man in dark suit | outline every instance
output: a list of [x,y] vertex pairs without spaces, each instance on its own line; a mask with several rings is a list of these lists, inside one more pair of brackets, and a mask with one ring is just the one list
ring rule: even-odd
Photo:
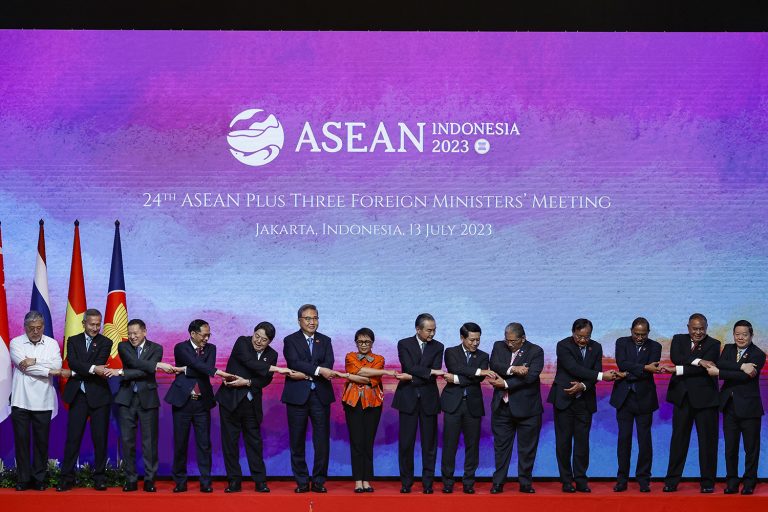
[[723,413],[723,428],[724,434],[727,484],[724,494],[736,494],[739,490],[738,464],[740,437],[744,440],[745,461],[742,494],[747,495],[753,494],[756,485],[760,451],[761,417],[764,413],[759,384],[759,376],[766,360],[766,354],[752,343],[753,329],[751,323],[745,320],[740,320],[735,323],[733,331],[734,344],[729,344],[724,347],[716,366],[707,368],[710,376],[717,376],[724,381],[719,396],[719,408]]
[[541,347],[528,341],[522,324],[514,322],[507,325],[504,332],[505,339],[494,344],[491,355],[490,369],[498,375],[489,381],[495,389],[491,403],[492,417],[491,422],[494,439],[495,468],[491,492],[493,494],[501,493],[508,473],[515,437],[517,433],[518,471],[519,492],[528,493],[535,493],[532,483],[532,472],[536,456],[542,422],[543,410],[540,387],[540,375],[544,367],[544,353]]
[[63,463],[61,469],[61,479],[56,491],[67,491],[74,485],[74,472],[87,420],[90,418],[91,435],[94,448],[94,490],[103,491],[107,489],[105,472],[106,466],[110,407],[112,395],[106,379],[106,365],[111,351],[112,340],[100,334],[102,314],[97,309],[86,309],[83,320],[84,332],[70,337],[67,341],[65,358],[72,373],[64,388],[63,399],[69,406],[69,411]]
[[278,353],[269,346],[275,335],[275,328],[270,322],[260,322],[254,329],[252,336],[242,336],[237,339],[234,345],[226,367],[227,373],[238,375],[237,379],[223,384],[216,393],[216,398],[219,404],[222,449],[228,481],[227,493],[241,492],[242,471],[239,460],[240,449],[238,444],[242,433],[250,472],[257,492],[266,493],[270,491],[266,483],[266,469],[263,458],[263,447],[260,426],[263,419],[262,400],[262,390],[272,382],[273,372],[289,374],[291,370],[277,367]]
[[669,384],[666,399],[673,404],[672,433],[670,444],[668,469],[665,479],[664,492],[675,492],[680,481],[687,456],[693,424],[696,424],[699,452],[699,464],[701,477],[700,486],[702,493],[713,493],[717,466],[718,434],[718,408],[719,404],[717,378],[708,375],[707,368],[716,364],[719,357],[721,342],[707,335],[707,318],[698,312],[689,317],[688,334],[677,334],[673,336],[670,349],[670,359],[675,366],[674,373]]
[[650,482],[653,450],[651,429],[653,413],[659,406],[653,374],[665,372],[659,363],[662,349],[661,344],[648,338],[650,328],[648,320],[638,316],[631,325],[631,336],[618,338],[615,347],[615,361],[620,371],[627,373],[627,378],[615,380],[609,404],[615,407],[618,426],[617,456],[618,460],[617,482],[613,489],[616,493],[626,491],[629,477],[633,427],[637,425],[638,455],[635,474],[642,492],[650,492]]
[[559,341],[556,348],[557,359],[556,374],[547,401],[553,405],[556,443],[556,454],[563,493],[592,492],[588,485],[586,472],[589,464],[589,438],[592,420],[592,415],[597,411],[595,386],[598,381],[612,381],[622,376],[616,371],[602,372],[602,346],[591,338],[593,327],[591,320],[581,318],[574,322],[572,328],[572,336]]
[[317,307],[307,303],[298,309],[298,322],[300,330],[284,338],[283,354],[287,365],[293,371],[285,382],[281,400],[286,404],[291,458],[291,466],[297,485],[295,493],[304,493],[310,491],[310,477],[305,455],[306,432],[308,421],[312,422],[312,439],[314,450],[314,459],[311,480],[311,491],[319,493],[328,492],[324,484],[327,478],[330,446],[330,404],[335,401],[331,380],[337,373],[333,371],[334,357],[331,338],[318,332],[319,318]]
[[447,381],[439,401],[444,414],[443,446],[441,466],[443,493],[453,493],[455,462],[459,439],[463,435],[465,448],[464,471],[462,481],[464,494],[474,494],[475,473],[479,463],[479,447],[481,428],[481,419],[485,415],[481,382],[488,376],[496,376],[489,369],[489,357],[487,353],[478,349],[481,336],[481,329],[479,325],[469,322],[459,328],[461,344],[445,350],[445,363],[447,371],[442,377]]
[[179,343],[174,347],[175,367],[180,370],[165,397],[165,401],[171,404],[174,430],[174,455],[172,473],[175,484],[173,492],[187,492],[187,457],[190,429],[194,428],[199,475],[200,492],[209,493],[213,491],[211,484],[211,468],[212,462],[210,432],[210,409],[216,406],[210,377],[217,376],[227,379],[233,376],[216,368],[216,346],[208,342],[211,335],[209,324],[200,318],[191,322],[188,327],[189,339]]
[[423,493],[432,495],[437,446],[437,416],[440,411],[440,402],[436,378],[442,375],[443,344],[434,339],[436,324],[433,316],[427,313],[422,313],[415,319],[416,335],[399,341],[397,347],[402,373],[397,376],[399,380],[391,406],[399,411],[399,449],[398,454],[401,479],[401,493],[410,493],[414,478],[414,463],[413,459],[417,429],[420,430],[422,457],[422,477]]
[[115,403],[119,405],[118,413],[124,458],[123,465],[126,481],[122,491],[129,492],[137,490],[136,453],[136,437],[137,425],[141,424],[141,435],[142,453],[145,471],[143,487],[146,492],[156,492],[154,482],[158,467],[159,408],[160,404],[155,373],[159,369],[171,367],[162,362],[163,346],[146,339],[146,325],[141,319],[133,319],[128,322],[128,343],[118,343],[118,352],[124,368],[108,370],[108,376],[122,376],[120,387],[115,397]]

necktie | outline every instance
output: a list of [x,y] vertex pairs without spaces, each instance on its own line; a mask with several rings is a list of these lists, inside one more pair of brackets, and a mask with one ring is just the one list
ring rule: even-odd
[[[140,359],[142,351],[142,347],[140,346],[138,346],[136,352],[137,350],[137,358]],[[133,391],[136,392],[138,391],[138,387],[136,382],[134,382],[133,387]]]
[[[195,383],[193,389],[193,393],[197,395],[201,395],[201,391],[197,379],[195,379]],[[196,353],[196,357],[199,358],[202,356],[203,348],[201,347],[196,347],[195,349]]]
[[580,347],[580,351],[581,353],[582,359],[584,359],[586,355],[586,347]]
[[[467,364],[469,364],[471,356],[471,352],[465,351],[466,360]],[[463,391],[463,395],[466,396],[467,396],[467,388],[465,387]]]
[[424,352],[425,346],[425,342],[420,341],[420,348],[422,355]]
[[[92,342],[92,338],[86,334],[85,338],[86,350],[88,352],[90,348]],[[86,393],[85,385],[85,381],[81,382],[80,388],[83,393]]]
[[740,360],[742,357],[745,349],[738,349],[737,360],[737,362],[740,361]]
[[[308,337],[310,338],[307,338],[308,345],[308,349],[309,349],[311,356],[313,353],[313,344],[314,340],[313,337]],[[310,382],[310,389],[312,390],[316,389],[316,385],[312,379]]]

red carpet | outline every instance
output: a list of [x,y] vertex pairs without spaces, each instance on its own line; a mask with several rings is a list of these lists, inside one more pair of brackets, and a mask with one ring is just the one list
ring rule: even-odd
[[490,482],[477,483],[475,496],[461,493],[461,484],[457,485],[458,492],[449,495],[441,494],[441,485],[437,482],[434,495],[422,495],[419,482],[415,484],[411,494],[401,496],[399,483],[392,481],[374,483],[376,491],[370,494],[353,494],[353,483],[342,481],[327,482],[328,494],[295,494],[292,481],[270,482],[271,494],[259,494],[244,482],[244,491],[238,494],[224,494],[225,482],[215,482],[213,494],[201,494],[195,482],[190,482],[190,492],[179,494],[172,494],[173,482],[161,481],[155,494],[142,492],[124,493],[118,487],[104,492],[82,489],[59,494],[52,489],[42,492],[29,491],[17,492],[12,489],[0,489],[0,502],[3,511],[38,510],[121,512],[164,512],[178,510],[186,512],[210,512],[256,510],[272,512],[333,512],[347,510],[359,510],[367,512],[397,512],[410,511],[471,512],[503,506],[524,506],[529,511],[564,512],[575,510],[583,512],[719,512],[740,507],[758,511],[768,509],[768,484],[759,485],[753,496],[723,495],[723,483],[716,485],[716,494],[702,495],[696,482],[682,483],[677,493],[662,493],[662,482],[653,482],[651,494],[640,493],[633,482],[627,492],[612,493],[613,482],[593,482],[591,494],[563,494],[557,482],[535,483],[536,494],[524,495],[518,492],[516,483],[507,483],[504,494],[489,495]]

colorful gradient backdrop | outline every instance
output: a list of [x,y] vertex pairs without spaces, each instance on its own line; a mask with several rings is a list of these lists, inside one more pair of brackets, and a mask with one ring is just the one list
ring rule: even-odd
[[[729,342],[732,322],[745,317],[754,323],[759,346],[768,330],[768,234],[767,230],[768,35],[760,34],[546,34],[133,32],[0,31],[0,213],[12,336],[20,334],[32,287],[38,219],[45,219],[51,305],[56,338],[63,334],[74,219],[80,220],[86,288],[90,307],[105,308],[114,220],[120,218],[129,316],[146,320],[150,338],[163,344],[168,362],[192,318],[208,319],[223,368],[233,342],[261,320],[273,321],[279,333],[273,345],[281,353],[283,337],[296,329],[296,307],[308,301],[320,306],[320,330],[333,338],[338,370],[352,346],[352,333],[363,325],[375,329],[375,350],[397,368],[396,340],[412,334],[415,315],[427,310],[437,317],[438,338],[448,346],[458,343],[458,326],[469,320],[483,327],[482,348],[488,351],[510,320],[524,323],[529,339],[544,346],[549,372],[553,371],[555,342],[568,335],[574,318],[590,317],[610,367],[614,339],[627,334],[633,317],[649,317],[653,336],[667,345],[695,310],[707,314],[712,335]],[[182,194],[191,193],[528,195],[523,208],[182,208]],[[368,145],[377,122],[384,121],[397,147],[397,123],[426,122],[424,152],[368,153],[295,151],[301,128],[308,120],[319,138],[325,121],[365,122]],[[491,223],[492,237],[338,236],[257,236],[256,224],[322,224]],[[232,118],[251,107],[276,115],[286,134],[282,153],[267,166],[250,168],[231,156],[226,138]],[[468,153],[432,153],[431,122],[515,122],[521,135],[487,137],[491,150],[482,156],[472,149],[478,135],[440,138],[469,140]],[[285,410],[279,399],[283,383],[277,377],[265,396],[265,449],[269,475],[290,475]],[[590,476],[615,476],[616,415],[607,400],[611,384],[602,384],[593,428]],[[384,415],[377,439],[376,473],[397,475],[397,414],[390,406],[393,384],[388,381]],[[350,475],[348,437],[340,403],[333,405],[331,476]],[[545,209],[529,207],[531,195],[610,196],[611,208]],[[654,419],[655,442],[654,477],[665,473],[672,411],[665,403]],[[556,476],[551,408],[547,405],[535,475]],[[173,453],[170,406],[161,410],[161,474],[168,474]],[[491,476],[493,462],[490,420],[484,419],[480,476]],[[62,458],[66,413],[54,420],[50,457]],[[0,455],[6,463],[14,460],[10,421],[0,424]],[[214,409],[214,472],[223,475],[217,413]],[[145,207],[146,194],[176,194],[176,199]],[[695,435],[685,474],[698,475]],[[759,476],[768,477],[765,442]],[[116,431],[112,431],[110,452],[117,458]],[[81,461],[92,458],[87,436]],[[662,399],[667,381],[659,378]]]

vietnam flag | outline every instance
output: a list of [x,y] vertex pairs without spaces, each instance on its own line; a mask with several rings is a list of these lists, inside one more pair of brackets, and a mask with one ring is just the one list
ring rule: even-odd
[[119,221],[115,221],[115,231],[109,284],[103,329],[103,334],[113,341],[112,348],[108,364],[109,368],[122,368],[122,363],[118,354],[118,343],[128,340],[128,318],[121,246],[119,227]]
[[[65,329],[63,339],[63,368],[69,368],[66,358],[67,356],[67,341],[69,337],[79,334],[84,332],[83,319],[87,306],[82,263],[79,230],[79,221],[74,221],[74,235],[71,266],[67,306],[65,318]],[[62,378],[60,384],[63,390],[66,380]]]

